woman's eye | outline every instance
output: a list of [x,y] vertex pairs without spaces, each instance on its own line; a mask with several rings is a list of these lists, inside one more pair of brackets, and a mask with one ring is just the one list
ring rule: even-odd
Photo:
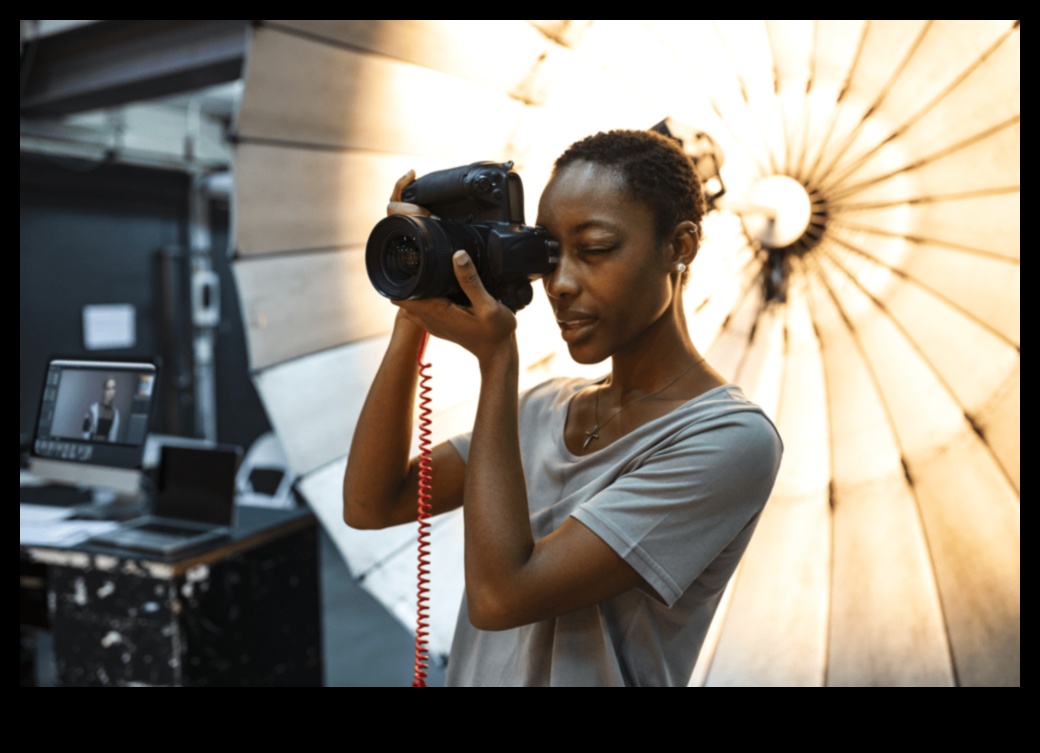
[[590,246],[581,248],[581,253],[594,255],[597,254],[603,254],[608,253],[614,250],[616,246],[611,245],[609,246]]

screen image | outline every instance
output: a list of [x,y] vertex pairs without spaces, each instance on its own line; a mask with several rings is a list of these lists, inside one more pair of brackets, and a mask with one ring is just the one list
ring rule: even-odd
[[96,361],[54,360],[50,363],[46,373],[33,447],[34,454],[41,457],[84,462],[101,462],[124,466],[139,459],[149,428],[156,371],[152,364]]

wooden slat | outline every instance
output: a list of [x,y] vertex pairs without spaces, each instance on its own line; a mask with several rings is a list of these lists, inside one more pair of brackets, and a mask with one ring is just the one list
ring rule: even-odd
[[254,380],[270,421],[285,449],[289,465],[297,475],[303,475],[347,453],[351,436],[369,386],[385,352],[388,337],[380,337],[308,356],[259,372]]
[[361,152],[322,151],[255,144],[239,144],[235,153],[236,191],[234,213],[234,249],[239,256],[290,250],[323,249],[347,246],[364,246],[373,226],[386,215],[386,206],[395,181],[413,165],[408,158]]
[[834,686],[927,686],[952,684],[953,678],[941,607],[914,496],[903,473],[900,450],[866,363],[833,302],[818,282],[810,286],[814,321],[822,342],[833,455],[833,573],[826,684]]
[[[945,617],[958,680],[963,685],[1018,684],[1020,675],[1019,625],[1020,527],[1017,495],[993,456],[966,421],[963,413],[920,355],[891,321],[825,260],[821,267],[852,319],[872,370],[877,374],[888,414],[892,417],[906,466],[918,499]],[[965,354],[966,369],[972,354]]]
[[[435,155],[450,162],[483,159],[503,159],[511,125],[519,119],[525,105],[506,95],[457,77],[366,53],[306,39],[265,27],[254,30],[245,77],[245,86],[237,126],[238,136],[248,139],[266,139],[341,148],[362,149],[418,155]],[[461,107],[476,115],[472,117],[454,117]]]
[[275,20],[266,22],[277,27],[291,29],[363,50],[478,82],[513,96],[525,97],[531,93],[523,86],[541,57],[554,44],[526,21],[509,20]]
[[1020,257],[1020,193],[1010,193],[913,204],[851,209],[836,206],[833,211],[837,221],[844,221],[876,228],[880,231],[927,238],[938,242],[976,249],[1017,261]]
[[369,282],[365,268],[364,250],[355,248],[327,252],[307,253],[239,260],[234,265],[249,349],[251,369],[257,370],[311,353],[389,333],[397,308],[376,292]]

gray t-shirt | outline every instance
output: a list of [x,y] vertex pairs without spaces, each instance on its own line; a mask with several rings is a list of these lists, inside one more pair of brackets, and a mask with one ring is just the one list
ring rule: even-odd
[[[636,588],[599,604],[506,631],[481,631],[470,625],[464,596],[447,669],[447,686],[686,686],[718,602],[745,549],[773,485],[783,448],[774,424],[732,384],[713,389],[592,454],[577,457],[565,447],[564,430],[569,399],[592,382],[582,379],[554,379],[533,388],[519,397],[519,433],[534,539],[545,537],[572,515],[600,537],[637,571],[659,598]],[[469,434],[450,440],[465,461],[468,456]]]

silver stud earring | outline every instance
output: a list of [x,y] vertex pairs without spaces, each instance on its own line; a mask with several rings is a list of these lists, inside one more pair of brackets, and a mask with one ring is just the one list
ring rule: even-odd
[[686,271],[686,266],[684,262],[679,262],[676,267],[678,272],[681,274]]

